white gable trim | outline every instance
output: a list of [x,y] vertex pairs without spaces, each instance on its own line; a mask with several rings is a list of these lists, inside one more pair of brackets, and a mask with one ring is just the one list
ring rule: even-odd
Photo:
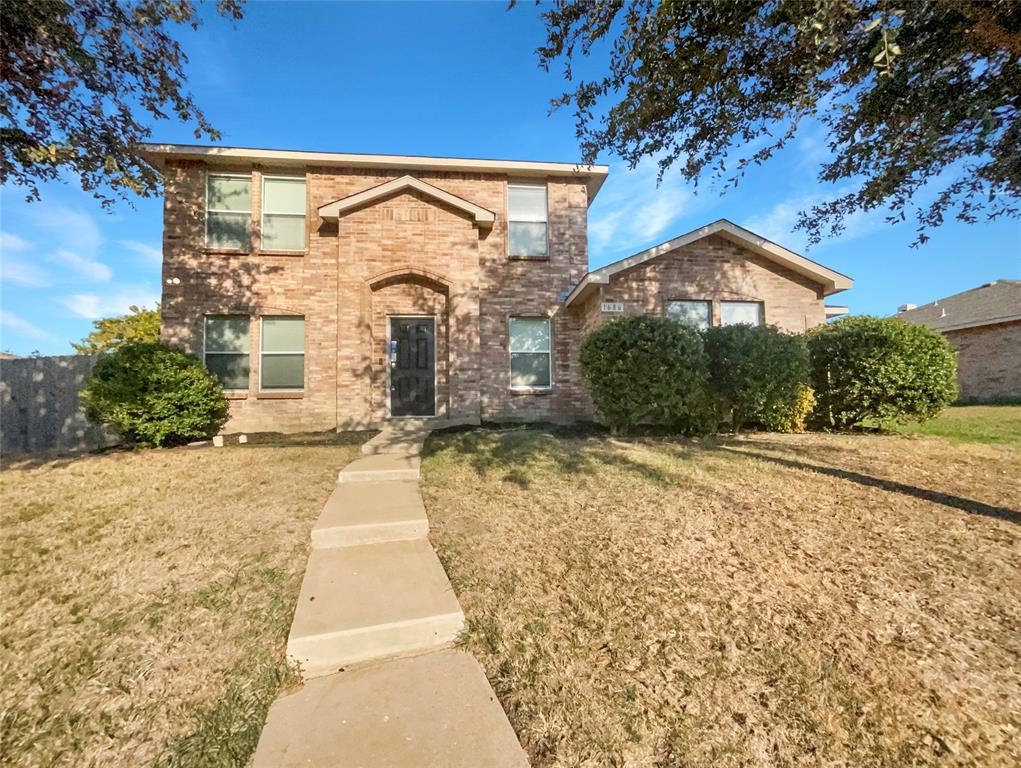
[[851,288],[853,281],[848,277],[825,267],[747,230],[725,219],[721,219],[710,224],[591,272],[574,288],[565,301],[565,305],[569,305],[580,297],[590,285],[607,284],[611,276],[709,236],[717,235],[761,255],[810,279],[823,287],[824,296]]
[[319,207],[318,214],[325,220],[335,220],[347,211],[357,208],[407,189],[413,189],[443,202],[472,216],[476,225],[483,228],[491,228],[495,220],[495,213],[409,175],[406,175],[393,180]]

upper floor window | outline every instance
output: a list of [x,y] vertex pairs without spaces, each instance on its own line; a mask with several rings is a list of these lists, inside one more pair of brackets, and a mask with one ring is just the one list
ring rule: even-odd
[[720,301],[721,313],[721,325],[747,324],[752,325],[763,325],[763,310],[761,302],[735,301]]
[[206,196],[206,246],[214,248],[249,250],[251,246],[251,177],[246,175],[216,174],[208,174]]
[[548,254],[547,219],[547,190],[545,185],[508,185],[508,243],[509,255],[513,257],[546,258]]
[[261,350],[260,365],[260,390],[272,390],[299,391],[304,389],[304,328],[305,322],[302,316],[262,317],[260,339]]
[[297,251],[305,251],[306,203],[306,184],[304,178],[292,177],[263,176],[262,214],[262,250]]
[[548,318],[511,317],[509,322],[510,380],[511,388],[518,389],[549,388],[551,384],[551,361],[550,322]]
[[669,317],[683,324],[703,330],[708,328],[711,324],[711,302],[703,300],[680,300],[667,302],[667,313]]
[[245,316],[211,316],[205,316],[204,335],[204,362],[207,369],[219,378],[223,387],[229,390],[247,390],[249,386],[249,318]]

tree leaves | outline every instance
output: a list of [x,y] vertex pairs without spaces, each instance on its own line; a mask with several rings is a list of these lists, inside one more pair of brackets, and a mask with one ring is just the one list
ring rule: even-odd
[[[537,50],[543,68],[562,60],[569,81],[575,57],[603,56],[606,74],[592,81],[581,80],[552,103],[573,107],[585,160],[594,161],[601,151],[613,151],[633,167],[646,157],[656,157],[661,173],[674,168],[695,185],[706,174],[728,187],[736,185],[748,166],[765,162],[795,137],[802,120],[817,119],[826,127],[832,158],[820,167],[819,180],[853,190],[801,213],[798,225],[813,243],[841,232],[849,215],[878,208],[888,210],[890,222],[904,221],[912,212],[918,226],[916,245],[949,214],[964,222],[1018,215],[1017,201],[1021,193],[1021,4],[1013,0],[922,0],[897,6],[886,0],[737,0],[717,3],[700,0],[563,0],[544,12],[548,42]],[[741,154],[754,141],[758,148]]]

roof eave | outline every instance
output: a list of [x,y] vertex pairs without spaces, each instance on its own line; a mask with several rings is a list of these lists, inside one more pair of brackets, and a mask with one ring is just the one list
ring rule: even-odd
[[556,162],[389,155],[339,153],[173,144],[143,143],[140,147],[142,157],[155,166],[161,168],[170,160],[201,160],[207,163],[225,165],[247,162],[256,162],[277,167],[303,167],[311,166],[391,169],[445,172],[492,173],[521,177],[539,177],[584,175],[590,204],[600,189],[608,173],[608,166]]

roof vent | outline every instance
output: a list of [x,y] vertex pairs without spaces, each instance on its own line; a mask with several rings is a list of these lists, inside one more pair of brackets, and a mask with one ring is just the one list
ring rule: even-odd
[[917,305],[908,303],[909,304],[903,304],[898,307],[898,312],[904,312],[915,309]]

